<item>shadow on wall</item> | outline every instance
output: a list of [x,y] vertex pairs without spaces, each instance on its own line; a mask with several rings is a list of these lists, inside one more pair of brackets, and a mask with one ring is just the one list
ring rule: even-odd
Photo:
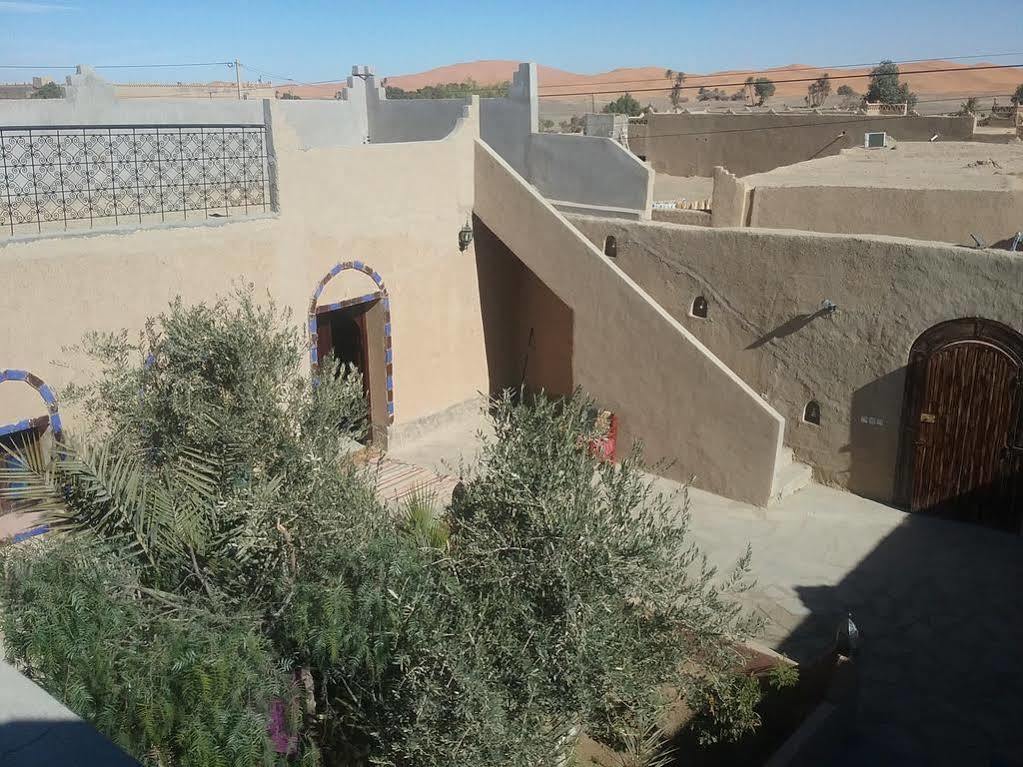
[[860,632],[859,673],[859,709],[852,742],[836,744],[835,757],[822,765],[975,765],[1020,764],[1023,759],[1023,731],[1020,727],[1020,692],[1023,688],[1023,669],[1018,650],[1023,642],[1023,538],[970,525],[912,513],[835,585],[796,586],[796,593],[809,612],[778,648],[796,659],[811,659],[830,648],[841,619],[850,612]]
[[752,350],[757,349],[772,341],[786,337],[802,329],[819,317],[823,317],[828,314],[827,310],[821,309],[815,312],[797,315],[787,321],[756,340],[746,347],[746,350]]
[[847,489],[861,496],[885,503],[891,503],[894,496],[898,457],[902,405],[906,368],[902,366],[855,390],[851,399],[849,433],[849,442],[841,451],[849,454],[849,470]]
[[83,721],[51,720],[15,720],[0,724],[0,763],[5,767],[53,767],[58,765],[80,767],[141,767],[139,763],[103,736],[89,724]]
[[569,395],[574,387],[573,366],[573,311],[542,282],[478,219],[473,217],[474,238],[484,335],[491,394],[495,395],[507,388],[517,389],[521,386],[532,392],[542,390],[551,395]]

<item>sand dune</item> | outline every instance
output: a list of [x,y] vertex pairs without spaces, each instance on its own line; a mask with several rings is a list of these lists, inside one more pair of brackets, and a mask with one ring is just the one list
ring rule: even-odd
[[[1003,69],[982,69],[991,62],[974,63],[968,66],[960,62],[934,60],[901,65],[905,79],[920,96],[953,94],[960,95],[1008,95],[1023,81],[1023,68]],[[652,66],[616,69],[597,74],[580,74],[541,65],[538,69],[541,94],[547,98],[578,98],[578,94],[619,94],[627,90],[643,102],[666,96],[668,84],[664,77],[665,68]],[[481,84],[494,84],[511,79],[518,62],[502,60],[487,60],[449,65],[419,73],[387,77],[387,84],[411,90],[428,85],[466,81],[470,78]],[[859,93],[865,90],[870,67],[826,70],[803,64],[793,64],[755,72],[776,82],[778,97],[803,96],[806,92],[809,78],[819,77],[827,71],[833,82],[833,89],[846,83]],[[736,91],[753,70],[727,70],[704,74],[687,75],[685,94],[695,100],[696,89],[701,86],[719,87],[728,92]],[[344,80],[333,83],[311,85],[283,86],[278,90],[291,92],[304,98],[333,98],[335,93],[344,87]],[[932,72],[948,68],[961,69],[954,72]]]

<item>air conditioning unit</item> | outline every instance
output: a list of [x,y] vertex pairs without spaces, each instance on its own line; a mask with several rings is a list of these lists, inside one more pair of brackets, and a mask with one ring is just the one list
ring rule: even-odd
[[887,145],[887,132],[865,132],[864,137],[864,147],[868,149],[879,148],[885,148]]

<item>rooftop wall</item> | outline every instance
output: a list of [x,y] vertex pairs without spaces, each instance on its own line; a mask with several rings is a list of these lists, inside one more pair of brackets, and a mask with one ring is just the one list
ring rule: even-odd
[[736,175],[742,176],[837,153],[844,148],[863,145],[865,132],[885,131],[897,139],[907,141],[927,141],[937,133],[945,140],[969,140],[973,136],[975,121],[973,117],[910,116],[904,117],[871,116],[851,114],[818,114],[813,112],[793,114],[748,113],[734,114],[709,113],[649,114],[646,124],[630,123],[629,141],[632,151],[646,159],[656,172],[679,176],[712,176],[714,166],[723,166]]
[[[572,217],[571,222],[596,244],[609,234],[617,237],[618,265],[680,323],[787,418],[786,442],[801,460],[814,466],[817,478],[880,501],[891,501],[893,496],[906,366],[911,345],[920,334],[941,321],[964,317],[986,317],[1023,331],[1019,297],[1023,292],[1023,259],[1001,251],[984,251],[884,237],[856,237],[758,230],[717,229]],[[802,421],[803,408],[811,398],[821,404],[821,426]],[[690,315],[695,297],[704,295],[710,307],[706,320]],[[830,318],[817,313],[824,298],[833,301],[839,308]]]
[[928,189],[816,186],[808,184],[803,186],[752,186],[749,226],[756,227],[856,234],[878,234],[937,241],[968,246],[975,244],[970,234],[976,234],[987,245],[1005,247],[1023,226],[1023,190]]
[[563,208],[588,209],[592,212],[603,211],[635,218],[650,218],[653,189],[653,175],[649,167],[618,143],[606,138],[573,134],[539,133],[536,64],[522,64],[515,76],[508,99],[481,99],[481,137],[521,175],[534,185],[543,195]]

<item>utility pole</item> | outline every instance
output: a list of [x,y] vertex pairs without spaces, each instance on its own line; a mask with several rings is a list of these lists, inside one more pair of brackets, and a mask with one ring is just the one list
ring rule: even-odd
[[236,58],[234,61],[234,66],[236,73],[237,95],[238,100],[242,100],[241,84],[240,63]]

